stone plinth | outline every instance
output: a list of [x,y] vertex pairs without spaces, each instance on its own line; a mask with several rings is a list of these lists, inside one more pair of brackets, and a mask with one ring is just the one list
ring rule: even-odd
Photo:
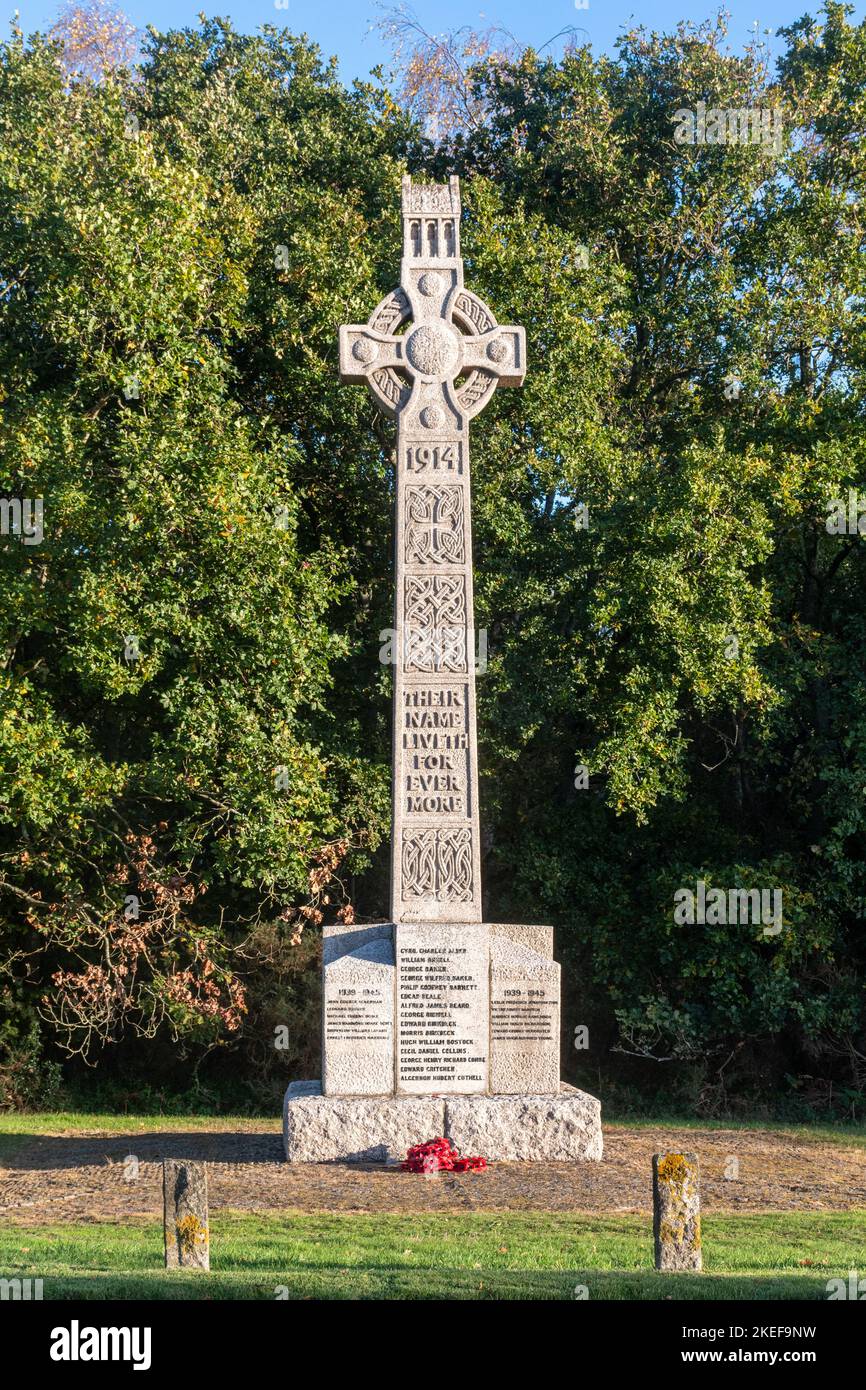
[[504,935],[493,935],[490,944],[490,1091],[495,1095],[538,1095],[557,1093],[560,1079],[560,967],[556,962]]
[[322,931],[323,968],[342,956],[357,950],[376,940],[384,939],[393,944],[393,924],[389,922],[379,922],[370,924],[324,924]]
[[603,1151],[599,1100],[572,1087],[563,1087],[558,1094],[451,1098],[446,1101],[446,1134],[461,1152],[482,1154],[489,1160],[556,1161],[601,1160]]
[[323,968],[323,1088],[327,1096],[392,1094],[394,1082],[394,949],[390,940],[379,936],[355,949],[331,959]]
[[289,1162],[362,1161],[402,1160],[410,1146],[443,1133],[444,1103],[441,1098],[419,1097],[323,1097],[319,1081],[293,1082],[287,1090],[284,1103],[283,1133],[286,1156]]
[[549,959],[553,959],[553,926],[541,926],[521,924],[509,924],[493,923],[489,925],[490,937],[501,937],[512,941]]
[[403,1160],[409,1147],[444,1134],[465,1154],[481,1154],[492,1161],[596,1161],[603,1155],[599,1101],[560,1082],[560,966],[552,959],[552,928],[518,924],[381,922],[326,927],[323,936],[323,1080],[292,1083],[286,1094],[284,1112],[285,1152],[290,1162]]
[[489,1043],[489,929],[483,924],[418,925],[405,923],[396,925],[397,1060],[396,1087],[398,1095],[482,1093],[488,1089]]
[[292,1083],[287,1092],[284,1107],[284,1145],[289,1162],[366,1161],[403,1160],[409,1146],[444,1134],[462,1153],[481,1154],[491,1160],[541,1161],[598,1161],[602,1156],[600,1105],[596,1099],[569,1086],[550,1096],[378,1097],[323,1097],[318,1081]]

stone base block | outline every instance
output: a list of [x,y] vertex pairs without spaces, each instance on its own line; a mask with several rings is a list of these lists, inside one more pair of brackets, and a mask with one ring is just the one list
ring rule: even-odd
[[286,1156],[289,1162],[362,1161],[402,1160],[410,1146],[444,1134],[444,1099],[432,1097],[324,1097],[319,1081],[293,1082],[287,1090],[284,1103],[283,1132]]
[[603,1154],[600,1101],[588,1094],[571,1087],[562,1087],[558,1095],[455,1097],[446,1100],[446,1133],[456,1148],[467,1154],[481,1154],[491,1161],[599,1161]]
[[556,1094],[543,1096],[323,1097],[319,1081],[293,1082],[286,1091],[283,1126],[285,1152],[289,1162],[379,1161],[404,1159],[408,1147],[445,1134],[462,1153],[482,1155],[492,1161],[596,1161],[603,1158],[599,1100],[567,1085]]

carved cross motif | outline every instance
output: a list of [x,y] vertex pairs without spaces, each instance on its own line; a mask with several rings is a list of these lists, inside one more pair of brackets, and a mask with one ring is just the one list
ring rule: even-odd
[[395,922],[468,922],[482,919],[477,784],[473,599],[468,425],[499,385],[521,386],[525,372],[525,333],[522,327],[500,326],[485,303],[464,287],[460,242],[460,195],[456,176],[447,185],[414,185],[407,175],[402,184],[403,248],[400,285],[377,306],[367,324],[340,327],[340,376],[345,382],[366,383],[382,410],[398,419],[395,628],[397,635],[394,707],[392,833],[392,917]]
[[408,563],[461,563],[464,559],[463,488],[451,485],[438,486],[425,485],[408,487],[406,493],[406,533],[405,558]]

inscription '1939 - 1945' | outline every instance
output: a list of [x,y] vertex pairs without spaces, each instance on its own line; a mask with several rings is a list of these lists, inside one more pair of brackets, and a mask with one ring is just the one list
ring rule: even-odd
[[454,685],[443,687],[417,687],[403,691],[403,761],[404,807],[407,814],[440,814],[467,815],[468,763],[468,733],[466,725],[467,693],[464,686]]

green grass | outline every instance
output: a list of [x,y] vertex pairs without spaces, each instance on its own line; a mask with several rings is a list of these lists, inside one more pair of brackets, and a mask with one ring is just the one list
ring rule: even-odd
[[[866,1266],[866,1212],[717,1215],[704,1219],[705,1274],[669,1276],[653,1272],[650,1223],[643,1217],[548,1214],[248,1214],[220,1212],[212,1218],[212,1272],[206,1276],[162,1269],[162,1227],[152,1222],[0,1229],[0,1277],[43,1278],[45,1298],[143,1299],[273,1299],[281,1286],[289,1298],[372,1299],[503,1299],[574,1299],[576,1286],[586,1285],[590,1298],[623,1300],[673,1298],[824,1299],[827,1280]],[[33,1136],[61,1133],[119,1134],[237,1130],[279,1131],[278,1117],[47,1112],[31,1114],[0,1113],[0,1163]],[[806,1126],[767,1122],[708,1122],[672,1116],[615,1120],[611,1128],[735,1130],[762,1129],[801,1140],[866,1147],[866,1130],[851,1126]]]
[[857,1123],[845,1124],[809,1124],[759,1119],[735,1119],[713,1120],[679,1116],[675,1114],[656,1117],[630,1115],[607,1118],[602,1112],[603,1124],[606,1129],[652,1130],[667,1129],[710,1131],[765,1131],[807,1142],[833,1143],[853,1147],[866,1148],[866,1125]]
[[256,1130],[280,1129],[280,1118],[278,1113],[260,1116],[165,1115],[135,1115],[112,1112],[13,1112],[0,1112],[0,1134],[23,1132],[28,1135],[49,1134],[64,1131],[111,1133],[205,1130],[221,1131],[235,1130],[239,1127]]
[[0,1275],[44,1279],[44,1298],[143,1299],[274,1299],[281,1286],[289,1298],[370,1299],[574,1299],[576,1286],[586,1285],[590,1299],[825,1299],[826,1282],[866,1263],[866,1212],[716,1216],[704,1220],[703,1236],[706,1271],[700,1275],[662,1275],[653,1271],[650,1223],[643,1217],[546,1214],[248,1214],[219,1212],[211,1220],[212,1268],[210,1275],[163,1270],[161,1225],[151,1222],[0,1229]]
[[235,1131],[239,1130],[280,1133],[280,1115],[256,1117],[241,1116],[181,1115],[134,1115],[113,1113],[52,1111],[27,1113],[15,1112],[0,1112],[0,1164],[32,1137],[64,1133],[94,1134],[98,1135],[203,1131],[208,1132]]
[[[47,1112],[0,1112],[0,1138],[8,1136],[17,1138],[65,1131],[102,1134],[144,1132],[229,1131],[241,1129],[265,1132],[271,1130],[280,1131],[280,1118],[276,1113],[257,1116],[153,1114],[140,1115],[113,1112],[51,1111]],[[629,1116],[602,1120],[607,1129],[670,1129],[716,1131],[761,1130],[806,1140],[866,1147],[866,1125],[811,1125],[763,1120],[709,1120],[673,1114],[659,1117]]]

